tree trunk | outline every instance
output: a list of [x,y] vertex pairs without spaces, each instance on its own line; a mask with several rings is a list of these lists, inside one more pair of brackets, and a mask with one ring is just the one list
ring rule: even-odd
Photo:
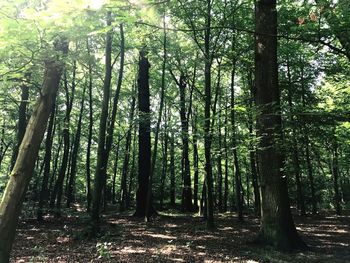
[[235,116],[235,94],[234,85],[235,79],[236,61],[233,61],[233,68],[231,72],[231,122],[233,134],[232,135],[232,141],[233,153],[235,172],[235,197],[236,207],[238,215],[238,219],[239,221],[243,221],[243,200],[242,195],[241,180],[241,176],[238,158],[237,147],[236,129]]
[[[161,152],[163,153],[162,158],[162,172],[161,177],[160,196],[160,208],[163,209],[164,200],[165,184],[166,177],[167,173],[168,165],[168,121],[168,115],[169,114],[170,117],[170,111],[169,109],[168,114],[164,114],[164,134],[162,146],[163,151]],[[167,113],[167,111],[165,109],[165,113]]]
[[198,147],[197,120],[197,110],[195,109],[192,114],[192,129],[193,135],[192,133],[193,141],[193,158],[194,178],[194,207],[197,211],[199,208],[198,200],[198,196],[199,190],[198,192],[199,184],[199,164]]
[[334,205],[336,210],[336,214],[339,215],[341,215],[342,211],[341,204],[341,199],[339,191],[339,176],[338,157],[338,144],[335,140],[333,147],[332,169],[333,178],[334,194]]
[[260,193],[259,182],[257,167],[256,156],[256,152],[255,141],[256,137],[254,131],[253,113],[254,109],[253,107],[254,93],[254,85],[252,77],[252,73],[250,71],[248,78],[250,89],[249,114],[248,112],[249,126],[249,133],[250,139],[249,148],[250,168],[251,170],[252,182],[254,193],[254,211],[256,215],[260,217],[261,215]]
[[164,12],[163,19],[163,25],[164,29],[163,36],[163,61],[162,66],[161,89],[160,102],[155,134],[155,136],[153,149],[153,153],[151,161],[151,167],[147,197],[146,204],[146,212],[147,218],[149,214],[150,216],[151,209],[153,212],[152,201],[152,182],[154,175],[156,165],[157,157],[159,134],[160,127],[164,104],[165,88],[165,73],[167,57],[167,36],[165,20],[165,14]]
[[213,183],[212,175],[211,154],[211,143],[212,137],[210,133],[211,129],[210,125],[211,117],[211,70],[212,58],[210,54],[211,26],[211,16],[212,2],[211,0],[207,0],[206,20],[205,41],[204,47],[205,65],[204,75],[205,81],[205,115],[204,134],[205,160],[205,170],[206,192],[206,197],[207,221],[207,228],[210,229],[214,228],[214,216]]
[[18,153],[19,148],[25,133],[27,122],[27,107],[29,96],[29,88],[28,84],[24,83],[23,83],[21,87],[21,100],[18,113],[19,115],[17,127],[17,144],[14,148],[12,156],[11,165],[11,170],[12,170],[16,160]]
[[45,147],[44,166],[44,171],[41,188],[39,199],[37,214],[37,220],[42,222],[43,218],[43,208],[46,203],[48,198],[49,198],[48,183],[50,175],[51,162],[52,148],[54,133],[55,110],[55,104],[53,104],[46,137]]
[[181,126],[182,132],[181,132],[183,151],[182,150],[183,172],[183,182],[182,203],[183,207],[181,208],[185,211],[190,212],[193,210],[192,199],[191,176],[190,172],[189,151],[189,142],[188,138],[189,132],[189,128],[186,109],[186,80],[185,75],[181,74],[178,84],[180,91],[180,110]]
[[175,178],[175,144],[174,133],[172,130],[170,138],[170,204],[173,208],[175,206],[176,202],[176,189]]
[[[0,262],[5,263],[9,262],[10,251],[15,237],[15,231],[19,218],[25,194],[32,176],[36,160],[38,156],[40,145],[44,135],[47,122],[53,105],[55,100],[63,67],[63,64],[58,57],[46,58],[45,65],[46,70],[41,93],[31,117],[28,123],[27,128],[22,141],[16,161],[5,190],[0,206],[0,234],[1,238],[0,247]],[[64,41],[56,42],[55,46],[56,50],[65,53],[68,51],[68,44]]]
[[[136,210],[133,216],[140,217],[146,217],[146,214],[148,194],[152,195],[151,194],[151,189],[148,188],[151,186],[150,180],[151,170],[151,149],[150,126],[150,101],[149,78],[149,71],[150,65],[147,58],[145,56],[145,52],[143,49],[140,53],[139,69],[138,86],[138,97],[139,119],[139,145],[138,172],[138,188],[136,196]],[[148,213],[154,212],[149,209]],[[147,218],[148,216],[151,214],[147,214]]]
[[92,57],[90,51],[89,40],[87,39],[88,62],[88,67],[89,81],[88,85],[89,101],[89,117],[88,136],[87,140],[86,161],[86,190],[87,208],[87,212],[90,212],[91,202],[91,148],[92,139],[93,125],[93,111],[92,90],[93,81],[92,74],[92,65],[91,61]]
[[276,0],[261,0],[256,2],[255,11],[256,34],[255,39],[255,70],[256,92],[256,101],[259,112],[257,118],[257,132],[260,139],[258,156],[259,160],[259,171],[261,176],[262,210],[261,224],[259,240],[282,250],[303,249],[307,247],[298,234],[295,227],[290,209],[287,184],[283,171],[284,167],[282,149],[282,130],[280,110],[280,96],[278,82],[277,47],[277,19]]
[[132,100],[131,104],[129,120],[129,126],[126,138],[126,142],[124,158],[123,164],[121,181],[120,206],[120,210],[121,212],[125,210],[127,205],[127,197],[128,193],[127,184],[127,176],[129,169],[130,156],[131,150],[132,134],[134,119],[134,115],[136,102],[136,98],[134,94]]
[[300,211],[301,216],[305,216],[306,214],[304,197],[302,183],[302,176],[300,166],[298,147],[298,143],[297,134],[296,130],[297,120],[295,121],[293,110],[293,107],[291,89],[293,89],[292,82],[292,78],[290,70],[290,66],[289,57],[287,59],[287,69],[288,85],[289,83],[288,90],[288,103],[290,114],[290,121],[292,128],[292,156],[294,169],[295,179],[296,177],[297,197],[297,206]]
[[[106,33],[105,60],[105,72],[103,90],[103,94],[102,109],[100,117],[99,130],[98,144],[97,153],[97,163],[95,173],[93,194],[92,199],[92,203],[91,218],[93,227],[93,231],[92,235],[96,235],[99,230],[100,210],[101,203],[102,191],[104,185],[106,174],[106,161],[105,163],[106,155],[106,137],[108,114],[108,110],[110,94],[110,90],[112,74],[111,53],[112,55],[112,31],[111,29]],[[112,18],[111,11],[107,11],[107,26],[110,27],[112,23]]]
[[119,158],[120,154],[121,137],[120,133],[118,137],[118,142],[116,147],[114,163],[113,170],[112,188],[112,202],[113,204],[117,203],[116,194],[116,179],[118,171]]
[[80,143],[82,120],[84,108],[85,96],[86,86],[84,85],[82,97],[81,101],[79,117],[78,121],[76,134],[73,147],[72,156],[71,170],[69,179],[67,197],[67,207],[70,207],[71,202],[75,202],[75,185],[77,164],[79,147],[80,147]]

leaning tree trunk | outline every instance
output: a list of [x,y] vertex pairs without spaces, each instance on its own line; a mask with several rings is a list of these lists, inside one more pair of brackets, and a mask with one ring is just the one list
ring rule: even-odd
[[[63,67],[63,64],[57,56],[46,59],[45,64],[46,70],[41,93],[31,117],[27,125],[27,128],[22,141],[16,161],[5,190],[0,206],[0,234],[1,238],[0,247],[0,262],[3,263],[9,262],[10,251],[14,240],[16,227],[18,222],[25,194],[32,176],[36,160],[38,156],[40,145],[44,135],[46,126],[56,95],[58,89]],[[56,42],[55,46],[56,50],[64,53],[68,53],[68,44],[64,41]]]
[[259,169],[261,176],[262,210],[261,225],[259,239],[263,242],[283,250],[300,249],[306,248],[305,244],[297,233],[293,220],[290,208],[286,178],[283,172],[283,165],[284,167],[282,148],[282,128],[280,110],[280,96],[278,82],[277,43],[277,19],[276,0],[261,0],[256,2],[255,17],[256,28],[255,47],[255,70],[256,92],[256,101],[259,112],[257,118],[257,132],[260,139],[259,144]]

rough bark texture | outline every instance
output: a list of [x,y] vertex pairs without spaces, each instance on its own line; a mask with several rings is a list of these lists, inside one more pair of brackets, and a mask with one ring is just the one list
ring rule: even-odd
[[[100,118],[99,131],[97,154],[97,162],[94,181],[94,185],[92,201],[92,205],[91,216],[93,227],[93,236],[99,229],[99,221],[102,192],[105,180],[106,172],[105,162],[106,154],[105,148],[106,146],[106,134],[107,128],[108,110],[110,94],[110,90],[112,69],[111,61],[112,45],[112,30],[109,30],[106,35],[105,58],[105,73],[103,91],[103,96],[102,109]],[[112,20],[110,10],[107,13],[107,26],[111,26]]]
[[[63,65],[58,57],[50,57],[45,62],[46,71],[45,74],[41,94],[36,104],[35,108],[29,121],[19,151],[14,167],[12,171],[0,205],[0,234],[2,241],[0,244],[0,262],[4,263],[9,262],[9,255],[15,235],[15,231],[21,210],[24,197],[34,170],[35,162],[37,158],[40,145],[43,138],[46,126],[56,95],[63,67]],[[55,44],[57,51],[61,51],[67,54],[68,48],[66,41],[60,41]]]
[[[139,69],[138,88],[138,97],[139,119],[139,142],[138,175],[138,188],[136,196],[136,210],[133,216],[142,217],[146,216],[147,197],[149,189],[149,185],[151,170],[151,149],[150,126],[150,101],[149,78],[149,71],[150,65],[147,58],[146,58],[143,50],[140,53]],[[150,209],[148,212],[151,213]]]
[[45,146],[44,166],[44,170],[41,188],[39,199],[37,214],[37,218],[40,222],[43,218],[43,208],[46,202],[49,197],[48,190],[48,183],[50,175],[51,165],[52,145],[54,132],[53,134],[53,129],[55,117],[55,103],[52,107],[52,109],[50,119],[47,131]]
[[205,119],[204,130],[205,134],[204,136],[205,158],[205,169],[206,191],[206,199],[207,221],[207,228],[209,229],[214,228],[214,211],[213,188],[212,170],[211,157],[211,141],[212,137],[210,133],[211,129],[210,125],[211,119],[211,65],[212,59],[210,54],[211,26],[211,14],[212,4],[211,0],[207,0],[206,3],[207,7],[206,14],[206,20],[205,41],[204,55],[205,57],[205,67],[204,71],[205,83]]
[[281,134],[280,97],[278,82],[277,49],[277,19],[276,0],[260,0],[256,2],[255,18],[256,26],[255,49],[255,60],[256,102],[258,107],[257,126],[258,136],[260,137],[259,146],[259,169],[261,177],[262,209],[261,226],[259,239],[263,242],[283,250],[301,249],[306,247],[305,243],[302,241],[297,232],[294,224],[290,208],[286,179],[283,173],[283,159],[281,143]]

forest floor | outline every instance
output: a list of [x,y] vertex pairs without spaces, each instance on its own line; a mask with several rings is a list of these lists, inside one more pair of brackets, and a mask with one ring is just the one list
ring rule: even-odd
[[17,230],[17,235],[13,249],[11,262],[53,262],[58,263],[71,262],[135,262],[139,263],[152,262],[247,262],[251,263],[260,262],[325,262],[329,263],[350,262],[350,215],[338,216],[324,214],[305,218],[295,217],[297,227],[303,238],[310,247],[310,251],[304,252],[285,253],[277,252],[271,248],[258,246],[251,243],[259,230],[258,219],[247,215],[243,223],[239,223],[234,213],[220,214],[216,216],[217,230],[208,232],[205,228],[205,222],[199,217],[181,214],[177,212],[162,214],[154,218],[147,223],[128,214],[110,213],[104,216],[105,222],[102,226],[103,235],[99,238],[89,239],[84,237],[88,220],[86,213],[74,211],[73,216],[64,216],[59,220],[49,217],[42,224],[33,219],[22,220]]

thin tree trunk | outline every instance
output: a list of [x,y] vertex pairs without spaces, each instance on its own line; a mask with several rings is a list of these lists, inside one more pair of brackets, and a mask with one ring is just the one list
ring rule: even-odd
[[287,74],[289,86],[288,89],[288,104],[290,112],[290,120],[292,128],[292,151],[294,171],[296,180],[297,194],[297,206],[300,211],[301,216],[305,216],[306,214],[304,196],[302,186],[302,178],[300,169],[300,165],[298,148],[298,144],[296,128],[296,122],[294,118],[293,111],[292,106],[293,108],[291,89],[293,88],[292,83],[292,78],[290,70],[289,56],[287,59]]
[[206,16],[206,25],[204,46],[205,66],[204,74],[205,82],[205,118],[204,133],[205,161],[205,165],[206,197],[207,221],[207,228],[210,229],[214,228],[214,216],[213,183],[212,173],[211,154],[211,143],[212,137],[210,133],[211,129],[210,125],[211,117],[211,69],[212,59],[210,53],[211,29],[211,19],[212,1],[210,0],[205,1],[207,5]]
[[126,143],[124,157],[122,172],[121,182],[120,205],[120,210],[121,212],[125,210],[127,206],[127,198],[128,194],[127,183],[127,177],[129,170],[130,155],[131,151],[132,133],[133,128],[134,124],[134,115],[136,102],[136,98],[134,94],[133,96],[130,109],[129,122],[129,126],[126,138]]
[[254,123],[253,119],[254,111],[253,105],[254,95],[254,85],[252,77],[252,73],[250,72],[248,77],[248,81],[250,86],[250,92],[249,111],[248,115],[249,121],[249,135],[250,139],[249,148],[250,168],[251,172],[252,182],[254,193],[254,211],[256,215],[260,217],[261,215],[261,210],[260,193],[258,173],[257,169],[256,152],[255,141],[256,137],[254,131],[254,127],[253,129]]
[[341,199],[339,191],[339,175],[338,156],[338,144],[336,140],[333,145],[333,149],[332,168],[333,179],[334,193],[334,204],[336,212],[337,215],[341,215],[342,211],[341,204]]
[[77,164],[79,147],[80,147],[80,141],[82,124],[82,120],[84,108],[85,96],[86,86],[84,85],[83,91],[80,108],[80,112],[78,121],[76,134],[73,147],[72,156],[72,160],[71,169],[68,186],[67,201],[67,207],[70,207],[70,203],[75,202],[75,185]]
[[[162,146],[163,144],[163,155],[162,160],[163,158],[162,167],[161,181],[160,192],[160,208],[163,209],[165,185],[166,175],[167,175],[168,161],[168,128],[167,124],[168,120],[167,114],[166,114],[164,116],[165,125],[164,123],[164,136]],[[165,109],[165,113],[168,113],[166,111]],[[170,114],[170,110],[169,112],[168,114]]]
[[199,208],[198,200],[198,196],[199,190],[198,192],[199,186],[199,168],[198,143],[197,118],[197,110],[195,109],[192,114],[192,129],[193,135],[192,133],[193,141],[193,157],[194,177],[194,206],[197,211]]
[[48,184],[50,175],[52,148],[54,132],[55,112],[56,109],[55,104],[53,104],[46,137],[45,147],[44,166],[45,164],[43,177],[41,187],[37,212],[37,220],[42,222],[43,218],[43,208],[49,197]]
[[241,180],[241,176],[238,158],[237,147],[236,129],[235,110],[235,91],[234,87],[235,77],[236,65],[236,61],[233,61],[233,68],[231,72],[231,114],[232,136],[232,141],[233,153],[235,172],[235,197],[236,207],[238,214],[238,219],[239,221],[243,221],[243,200],[242,195]]
[[73,63],[73,73],[72,80],[71,97],[69,96],[69,92],[66,73],[65,71],[64,76],[64,84],[66,95],[66,112],[64,120],[63,135],[63,140],[64,148],[63,157],[60,169],[51,198],[50,207],[53,208],[56,202],[55,217],[60,217],[61,215],[60,208],[61,210],[61,203],[63,192],[64,180],[66,175],[67,167],[69,166],[70,146],[70,134],[69,130],[70,122],[70,116],[72,108],[75,92],[76,82],[75,84],[76,78],[76,60]]
[[162,68],[161,89],[160,102],[158,115],[155,133],[155,136],[153,149],[153,153],[151,161],[151,167],[149,179],[149,183],[147,196],[146,203],[146,220],[148,220],[148,216],[154,209],[152,206],[152,182],[154,175],[156,165],[157,157],[159,134],[160,127],[164,104],[165,88],[165,70],[167,58],[167,36],[165,20],[165,13],[164,11],[163,20],[163,25],[164,29],[163,36],[163,61]]
[[27,122],[27,107],[29,96],[29,88],[28,84],[24,83],[21,86],[21,100],[18,113],[19,115],[17,127],[17,144],[14,148],[11,163],[11,170],[12,170],[16,160],[18,153],[18,151],[25,133]]
[[175,206],[176,202],[176,189],[175,178],[175,144],[174,133],[172,130],[170,138],[170,204],[173,208]]
[[[91,220],[92,220],[93,229],[92,235],[96,235],[99,230],[100,211],[102,192],[105,180],[106,174],[106,137],[108,114],[108,110],[110,94],[110,90],[112,74],[112,64],[111,60],[112,48],[112,31],[111,29],[106,33],[105,60],[105,72],[103,90],[103,94],[102,109],[100,117],[99,130],[98,144],[97,153],[97,163],[95,172],[94,185],[92,200]],[[110,27],[112,23],[112,18],[111,11],[107,11],[107,16],[106,21],[107,27]]]
[[93,123],[93,111],[92,90],[93,81],[92,74],[92,66],[91,59],[92,59],[90,51],[89,39],[87,39],[88,62],[88,68],[89,80],[88,85],[89,107],[89,117],[88,136],[87,140],[86,161],[86,190],[87,208],[87,212],[90,212],[91,202],[91,148],[92,139]]

